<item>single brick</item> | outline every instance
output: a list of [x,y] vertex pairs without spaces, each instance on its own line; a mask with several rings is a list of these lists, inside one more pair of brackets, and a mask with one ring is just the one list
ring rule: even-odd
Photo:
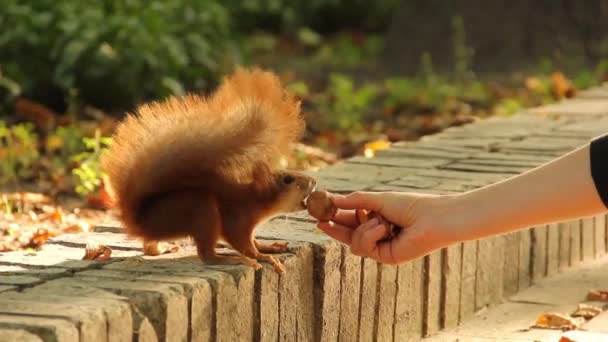
[[576,220],[572,222],[570,228],[571,235],[570,238],[570,265],[574,266],[580,263],[582,259],[582,220]]
[[43,340],[37,335],[31,333],[23,329],[14,329],[0,328],[0,342],[12,342],[16,341],[23,342],[43,342]]
[[559,238],[559,269],[561,270],[569,267],[570,263],[571,231],[572,222],[558,222]]
[[593,217],[582,218],[581,231],[582,235],[581,239],[582,249],[582,256],[584,261],[592,260],[595,256],[595,240],[594,221]]
[[10,275],[0,274],[0,285],[5,285],[26,286],[30,286],[38,284],[43,282],[43,280],[37,277],[24,275]]
[[442,316],[443,328],[452,328],[457,326],[459,322],[461,280],[462,244],[458,243],[447,247],[442,251],[443,263],[443,276],[442,311]]
[[559,251],[560,237],[560,229],[558,223],[554,223],[547,226],[547,275],[550,276],[558,272],[559,265],[559,261],[560,257]]
[[56,267],[34,268],[25,267],[16,265],[0,265],[0,274],[4,276],[8,275],[25,276],[38,278],[42,280],[48,280],[57,278],[71,274],[67,269],[63,268]]
[[299,304],[298,297],[298,265],[296,256],[292,255],[282,257],[283,264],[286,268],[286,273],[280,275],[278,284],[279,296],[279,304],[278,308],[279,314],[279,341],[297,341],[297,309]]
[[441,328],[441,307],[442,285],[442,250],[437,250],[426,256],[424,262],[425,268],[425,286],[426,290],[425,297],[425,304],[426,308],[425,313],[425,325],[424,332],[425,336],[429,336],[438,332]]
[[396,284],[397,267],[393,265],[383,264],[378,264],[378,279],[379,277],[377,301],[378,309],[376,324],[376,334],[375,338],[380,341],[389,341],[393,339],[393,329],[395,310]]
[[523,172],[529,169],[529,167],[513,166],[499,166],[487,165],[469,164],[462,162],[455,162],[444,167],[444,169],[450,170],[463,171],[477,172],[482,173],[505,173],[518,174]]
[[299,302],[297,309],[297,319],[298,341],[311,341],[314,337],[315,319],[314,282],[315,277],[314,270],[314,258],[312,245],[305,243],[299,245],[291,251],[296,254],[298,264],[297,269],[298,298]]
[[64,319],[57,318],[35,317],[19,315],[0,314],[0,328],[7,329],[21,329],[38,336],[45,341],[70,342],[76,342],[81,341],[79,337],[79,331],[74,323]]
[[504,235],[499,235],[490,238],[492,249],[492,263],[494,266],[494,273],[490,278],[490,304],[498,304],[503,301],[504,293],[503,289],[504,287],[504,270],[506,241]]
[[508,297],[514,294],[518,291],[519,283],[518,277],[519,277],[519,261],[520,233],[518,232],[513,232],[504,235],[505,243],[505,254],[503,276],[503,290],[504,296]]
[[165,283],[178,284],[183,286],[188,301],[189,313],[189,340],[200,341],[208,341],[212,338],[211,334],[213,325],[213,296],[210,284],[205,280],[200,278],[175,274],[149,274],[137,277],[140,280]]
[[460,310],[459,321],[463,321],[473,316],[475,312],[476,291],[476,280],[478,241],[467,241],[463,243],[462,252],[461,290],[460,301]]
[[349,248],[344,246],[342,251],[341,276],[341,290],[340,313],[340,326],[339,341],[356,341],[359,328],[359,319],[361,280],[361,258],[350,253]]
[[256,326],[259,329],[255,335],[255,339],[264,342],[274,342],[278,341],[279,331],[279,313],[277,309],[279,306],[279,276],[272,266],[264,265],[260,272],[256,272],[256,315],[257,319]]
[[378,282],[378,264],[375,260],[367,258],[363,258],[361,262],[361,296],[359,318],[359,341],[364,342],[370,342],[375,340],[374,331],[375,319],[377,306]]
[[423,312],[424,314],[424,294],[425,290],[424,285],[424,258],[419,258],[400,265],[397,272],[397,290],[395,310],[394,341],[414,341],[420,339],[423,333],[424,325]]
[[340,289],[341,246],[334,242],[329,241],[323,246],[319,245],[315,245],[315,267],[314,293],[315,309],[315,323],[316,341],[335,341],[338,339],[339,329]]
[[491,285],[492,287],[491,277],[495,276],[494,269],[495,265],[493,263],[493,244],[491,239],[487,238],[478,240],[478,244],[475,283],[475,312],[489,305],[491,300]]
[[595,227],[594,226],[595,236],[595,253],[596,257],[599,257],[606,253],[606,215],[598,215],[594,217],[594,221]]
[[518,277],[519,285],[518,287],[519,291],[523,290],[531,285],[531,275],[532,267],[531,262],[534,260],[531,258],[532,250],[532,233],[531,229],[526,229],[519,232],[520,236],[519,243],[519,273]]
[[543,278],[547,275],[547,226],[542,226],[540,227],[536,227],[532,229],[532,253],[531,257],[533,261],[532,262],[532,281],[535,282]]
[[0,285],[0,293],[9,291],[13,291],[17,289],[17,287],[16,286]]

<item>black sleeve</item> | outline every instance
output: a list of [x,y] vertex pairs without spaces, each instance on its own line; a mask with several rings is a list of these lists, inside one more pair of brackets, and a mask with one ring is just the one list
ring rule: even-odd
[[599,195],[607,209],[608,207],[608,134],[592,139],[590,146],[590,154],[591,174]]

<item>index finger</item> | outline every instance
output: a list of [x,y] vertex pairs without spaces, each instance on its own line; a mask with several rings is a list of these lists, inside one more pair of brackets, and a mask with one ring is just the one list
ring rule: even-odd
[[343,195],[332,195],[332,201],[334,205],[341,209],[365,209],[373,211],[380,211],[382,205],[378,195],[380,194],[373,192],[368,192],[358,191],[349,194],[345,196]]

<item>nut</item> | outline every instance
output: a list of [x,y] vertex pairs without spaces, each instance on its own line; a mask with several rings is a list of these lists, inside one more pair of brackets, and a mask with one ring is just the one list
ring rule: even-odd
[[332,202],[330,193],[326,191],[313,191],[309,196],[307,200],[307,209],[310,215],[320,221],[330,221],[334,217],[338,210],[336,206]]

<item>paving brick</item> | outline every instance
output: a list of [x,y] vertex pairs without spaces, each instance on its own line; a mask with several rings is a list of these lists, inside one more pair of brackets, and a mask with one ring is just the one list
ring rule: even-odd
[[78,281],[91,286],[107,290],[117,294],[127,296],[138,308],[143,313],[149,318],[159,338],[164,339],[168,336],[175,340],[179,341],[186,340],[188,333],[188,307],[186,298],[182,287],[175,285],[141,281],[135,282],[126,282],[110,280],[106,280],[98,278],[91,278],[89,279],[79,279]]
[[467,171],[483,173],[505,173],[518,174],[528,170],[530,167],[512,166],[500,166],[488,165],[470,164],[462,162],[455,162],[441,168],[443,169],[461,171]]
[[559,270],[564,269],[570,267],[570,260],[571,236],[571,227],[573,224],[573,222],[558,222],[559,238]]
[[0,342],[12,342],[16,341],[25,342],[44,342],[40,337],[25,330],[21,329],[8,329],[0,328]]
[[352,163],[339,163],[332,166],[310,174],[313,175],[319,175],[320,177],[347,180],[353,182],[369,182],[372,180],[379,182],[394,180],[407,174],[407,171],[402,168]]
[[532,236],[532,253],[531,257],[532,261],[532,268],[531,273],[533,282],[545,277],[547,274],[547,226],[539,226],[541,227],[536,227],[531,230]]
[[53,267],[39,268],[32,268],[14,265],[0,265],[0,274],[4,276],[8,275],[27,276],[31,276],[39,279],[46,280],[58,278],[63,276],[67,276],[71,274],[71,272],[64,268]]
[[443,270],[442,289],[443,287],[441,306],[443,328],[451,328],[457,326],[459,321],[461,281],[462,257],[462,244],[458,243],[447,247],[442,252],[442,262]]
[[44,282],[39,278],[31,276],[19,275],[6,275],[2,274],[0,277],[0,285],[7,285],[26,286],[30,286]]
[[606,253],[606,215],[598,215],[594,217],[594,224],[595,240],[594,238],[595,246],[595,257],[599,257]]
[[499,160],[518,162],[523,162],[544,163],[553,160],[553,158],[548,156],[541,155],[509,153],[495,152],[483,152],[475,155],[475,159],[484,160],[488,160],[501,161]]
[[582,257],[584,261],[590,260],[594,259],[595,255],[595,238],[594,221],[593,217],[582,218],[581,229],[581,233]]
[[415,158],[401,157],[399,158],[378,156],[373,158],[359,157],[355,157],[351,158],[346,161],[347,164],[356,164],[371,165],[384,166],[397,167],[420,168],[431,168],[447,164],[451,161],[450,159],[428,158]]
[[0,328],[5,329],[21,329],[38,336],[45,341],[70,342],[76,342],[80,341],[78,330],[74,323],[64,319],[56,318],[34,317],[19,315],[0,314]]
[[378,314],[376,323],[377,325],[375,339],[382,341],[389,341],[393,339],[393,330],[395,310],[395,301],[397,289],[396,287],[397,281],[397,267],[393,265],[379,264],[378,267],[378,303]]
[[519,273],[518,277],[519,285],[518,287],[520,291],[530,286],[531,282],[531,275],[532,267],[531,263],[533,259],[531,258],[532,238],[532,233],[531,229],[526,229],[519,232],[520,236],[519,255]]
[[49,239],[47,243],[50,245],[61,245],[69,247],[81,248],[84,256],[84,249],[88,243],[93,242],[108,246],[108,247],[112,248],[113,252],[116,250],[137,251],[141,251],[142,243],[140,239],[131,237],[125,234],[104,232],[87,232],[85,233],[81,233],[63,234]]
[[441,307],[442,285],[442,273],[443,269],[442,262],[442,250],[437,250],[426,256],[424,260],[425,280],[425,287],[426,291],[425,296],[425,320],[424,335],[429,336],[438,332],[441,328]]
[[580,263],[582,259],[582,220],[576,220],[571,223],[570,230],[571,234],[570,247],[570,265],[574,266]]
[[[280,275],[279,278],[278,288],[279,292],[279,304],[278,308],[279,314],[279,341],[293,341],[297,340],[297,309],[299,304],[298,295],[298,284],[297,269],[298,265],[296,256],[290,255],[292,256],[283,256],[281,259],[286,269],[286,273]],[[238,340],[250,340],[241,338]]]
[[364,342],[374,341],[374,330],[378,301],[378,263],[372,259],[363,258],[361,262],[361,288],[359,320],[359,329],[358,333],[359,341]]
[[491,301],[491,278],[495,275],[494,271],[493,256],[493,244],[491,239],[482,239],[478,241],[478,245],[476,266],[475,297],[475,312],[489,305]]
[[0,285],[0,293],[10,291],[16,290],[18,288],[15,286],[10,286],[4,285]]
[[462,250],[462,262],[461,283],[460,310],[459,321],[465,320],[473,316],[475,312],[476,280],[478,241],[467,241],[463,243]]
[[[76,323],[81,331],[81,338],[88,340],[131,341],[133,337],[132,327],[133,327],[130,305],[126,302],[121,300],[109,300],[109,298],[92,298],[77,296],[70,290],[67,294],[64,288],[55,287],[54,291],[38,291],[34,290],[0,296],[0,303],[6,304],[10,301],[16,301],[20,304],[25,304],[25,310],[22,306],[18,311],[30,315],[57,316],[65,317]],[[15,313],[17,306],[11,305],[11,312]]]
[[558,272],[559,266],[559,262],[560,256],[559,252],[560,236],[560,229],[558,223],[554,223],[547,226],[547,275],[550,276]]
[[314,176],[317,182],[316,188],[325,190],[334,193],[348,193],[356,191],[368,189],[376,183],[370,180],[365,181],[349,180],[339,179],[328,177],[323,175],[321,176]]
[[469,149],[449,150],[431,149],[417,146],[417,145],[407,147],[399,146],[395,148],[386,149],[377,151],[376,155],[382,157],[393,157],[397,158],[399,157],[422,158],[432,158],[452,160],[457,159],[463,159],[468,158],[476,154],[477,152]]
[[339,341],[356,341],[359,328],[360,292],[361,288],[361,258],[350,253],[348,247],[343,247],[342,256],[342,261],[340,270],[341,276],[341,282],[340,321],[340,328]]
[[96,288],[81,282],[68,278],[63,278],[50,281],[38,286],[24,290],[24,293],[39,296],[52,298],[59,295],[85,300],[98,301],[104,304],[102,306],[108,320],[108,336],[110,340],[120,340],[117,336],[121,336],[126,332],[133,332],[133,340],[140,341],[157,341],[157,336],[155,331],[147,317],[142,314],[139,309],[131,304],[128,297],[117,295],[113,293],[102,289]]
[[424,323],[423,315],[424,313],[424,294],[425,290],[424,285],[424,258],[418,258],[398,266],[397,277],[397,289],[395,305],[394,341],[416,341],[423,335]]
[[505,297],[508,297],[517,292],[519,287],[519,262],[520,232],[513,232],[504,235],[505,243],[504,263],[503,270],[503,292]]
[[542,114],[572,115],[603,115],[608,114],[608,101],[603,99],[574,98],[572,99],[564,100],[560,102],[531,109],[532,112]]
[[341,246],[336,243],[329,242],[323,247],[315,245],[315,275],[314,286],[315,314],[315,331],[316,335],[315,340],[320,341],[335,341],[338,339],[339,327],[339,317],[340,301],[340,280]]

